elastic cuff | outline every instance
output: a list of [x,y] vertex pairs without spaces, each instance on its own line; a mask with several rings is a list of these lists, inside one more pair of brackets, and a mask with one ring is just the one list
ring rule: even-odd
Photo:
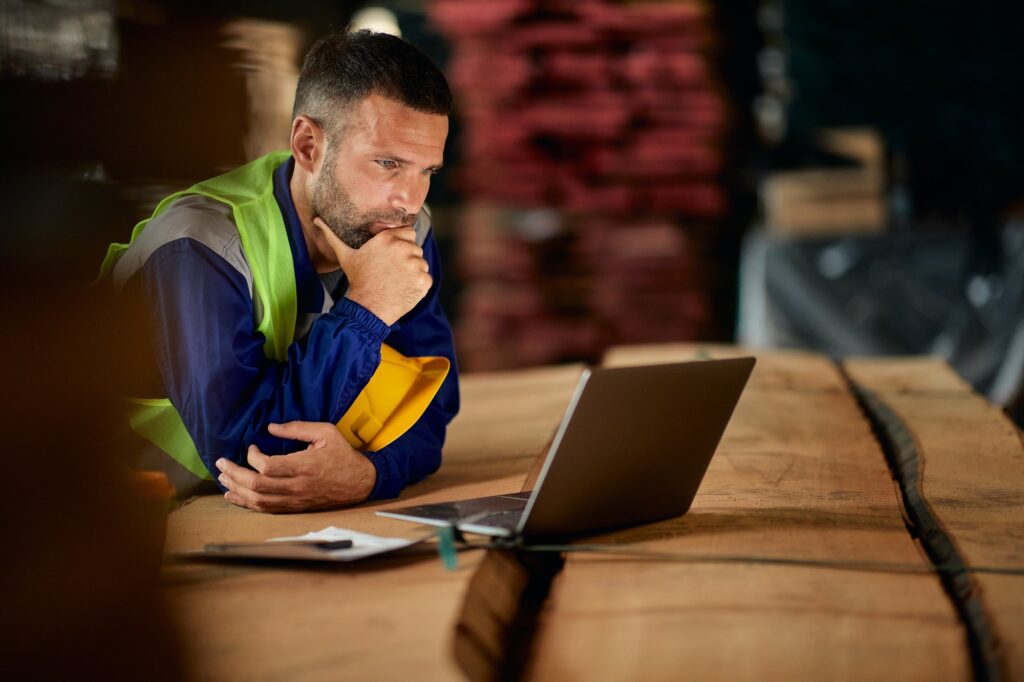
[[374,487],[367,499],[372,500],[391,499],[399,496],[403,487],[395,467],[392,456],[387,452],[383,450],[367,455],[374,466],[377,474]]
[[343,297],[336,302],[330,313],[344,318],[354,326],[368,336],[372,342],[381,343],[390,331],[390,327],[372,312],[360,304],[347,298]]

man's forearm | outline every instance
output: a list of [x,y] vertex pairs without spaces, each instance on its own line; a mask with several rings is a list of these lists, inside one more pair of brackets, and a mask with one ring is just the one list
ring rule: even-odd
[[277,454],[296,449],[294,444],[268,435],[265,425],[297,420],[335,422],[376,369],[381,341],[390,330],[377,317],[354,302],[343,300],[314,322],[306,338],[291,345],[285,362],[268,359],[263,350],[265,338],[253,328],[252,304],[243,277],[206,248],[184,241],[157,254],[145,268],[145,283],[156,347],[156,359],[164,389],[179,413],[208,469],[221,456],[236,462],[244,461],[245,449],[254,442],[266,452]]

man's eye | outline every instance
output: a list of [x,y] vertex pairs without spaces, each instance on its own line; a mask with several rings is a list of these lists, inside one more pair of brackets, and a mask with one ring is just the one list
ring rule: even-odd
[[397,168],[398,166],[397,162],[387,159],[380,159],[375,162],[381,167],[388,170],[392,170]]

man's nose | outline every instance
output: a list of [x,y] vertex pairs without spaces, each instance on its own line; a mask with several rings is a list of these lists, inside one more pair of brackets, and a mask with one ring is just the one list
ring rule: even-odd
[[429,188],[430,180],[429,175],[416,174],[416,176],[404,178],[395,184],[392,191],[391,204],[393,208],[401,209],[411,216],[415,216],[419,211],[425,201]]

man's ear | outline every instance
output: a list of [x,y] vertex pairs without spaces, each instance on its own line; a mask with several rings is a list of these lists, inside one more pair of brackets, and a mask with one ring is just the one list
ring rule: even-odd
[[297,165],[310,174],[314,174],[318,170],[325,153],[326,138],[323,130],[318,123],[308,116],[299,114],[293,121],[291,133],[291,152]]

